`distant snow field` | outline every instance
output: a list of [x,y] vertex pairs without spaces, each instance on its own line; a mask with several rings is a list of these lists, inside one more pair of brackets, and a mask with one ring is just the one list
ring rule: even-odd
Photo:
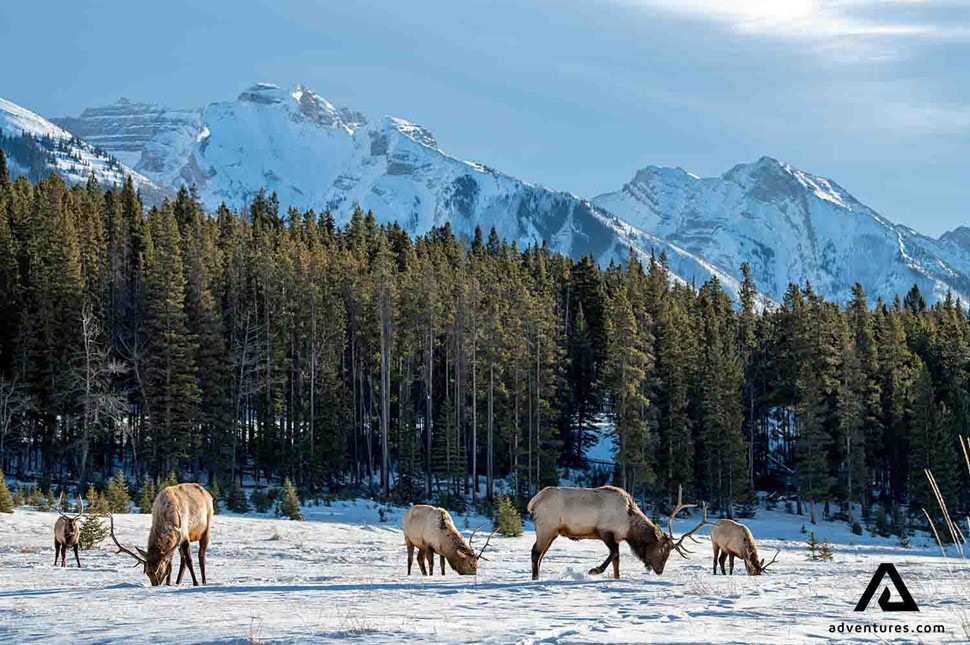
[[[406,576],[406,553],[399,522],[404,509],[390,508],[382,524],[374,502],[358,501],[306,508],[307,522],[222,514],[215,516],[207,566],[209,585],[192,588],[188,574],[180,587],[153,587],[128,556],[115,554],[109,538],[99,551],[81,553],[83,569],[52,567],[54,514],[20,510],[12,515],[0,514],[0,642],[21,643],[255,643],[355,641],[369,643],[432,642],[542,643],[639,642],[794,643],[832,640],[846,642],[967,642],[970,614],[969,564],[954,552],[946,559],[920,535],[907,550],[891,540],[851,534],[843,523],[823,522],[813,528],[818,538],[832,542],[836,557],[830,564],[808,560],[801,517],[760,510],[757,519],[747,520],[768,559],[780,548],[780,558],[763,577],[747,577],[739,561],[732,578],[711,575],[711,547],[704,528],[690,561],[673,554],[662,577],[646,572],[625,546],[621,546],[621,580],[585,573],[607,556],[602,543],[557,540],[543,562],[540,582],[530,580],[531,525],[521,538],[494,538],[477,577],[461,577],[450,570],[444,577]],[[888,576],[864,613],[852,611],[881,562],[893,562],[921,611],[883,613],[877,602]],[[116,532],[124,544],[144,546],[151,517],[135,514],[116,517]],[[833,635],[828,627],[841,624],[898,625],[909,633]],[[916,634],[919,626],[943,624],[945,634]],[[695,517],[678,521],[677,533],[696,522]],[[467,524],[472,530],[485,520],[471,517]],[[466,526],[464,517],[454,516],[459,529]]]

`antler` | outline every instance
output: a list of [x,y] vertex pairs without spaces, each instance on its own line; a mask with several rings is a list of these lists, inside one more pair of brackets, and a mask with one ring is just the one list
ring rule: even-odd
[[[683,557],[687,558],[687,554],[691,552],[682,546],[684,539],[690,537],[694,542],[698,542],[692,535],[706,525],[711,524],[707,520],[707,510],[706,503],[702,503],[703,515],[701,522],[674,542],[673,548]],[[668,536],[670,540],[675,540],[673,533],[672,521],[677,514],[683,509],[696,507],[696,504],[684,504],[682,500],[682,485],[678,487],[678,499],[677,504],[668,518]]]
[[777,558],[780,553],[780,550],[778,550],[775,555],[770,562],[761,566],[761,571],[764,572],[768,567],[769,566],[775,562]]
[[78,492],[78,514],[73,517],[75,521],[79,519],[84,515],[84,511],[82,499]]
[[59,496],[57,503],[56,508],[60,516],[70,519],[70,516],[64,513],[62,509],[63,495],[63,489],[62,489]]
[[482,555],[484,551],[488,546],[491,539],[497,531],[499,529],[495,528],[490,534],[482,548],[480,549],[476,558],[479,559],[483,559]]
[[113,518],[113,514],[109,514],[110,522],[110,533],[111,537],[119,549],[117,553],[125,553],[135,558],[139,563],[144,565],[147,561],[145,559],[120,544],[114,533]]

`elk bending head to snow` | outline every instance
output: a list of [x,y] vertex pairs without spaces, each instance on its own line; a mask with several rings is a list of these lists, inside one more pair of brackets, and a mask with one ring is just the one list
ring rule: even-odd
[[730,573],[733,574],[733,570],[735,557],[741,558],[745,565],[748,575],[754,576],[761,575],[777,558],[780,551],[776,553],[773,559],[767,564],[759,556],[756,542],[750,530],[744,525],[729,519],[722,519],[713,525],[710,531],[710,535],[714,553],[714,576],[720,563],[721,572],[725,575],[725,560],[730,558]]
[[206,583],[205,564],[205,555],[209,542],[209,534],[214,510],[212,497],[202,486],[192,483],[184,483],[163,488],[157,495],[152,506],[152,523],[146,551],[136,546],[137,553],[122,546],[114,534],[113,515],[111,519],[111,536],[121,553],[126,553],[136,559],[142,566],[153,587],[164,582],[171,585],[171,558],[177,549],[180,553],[180,566],[175,584],[180,584],[187,564],[194,586],[198,584],[191,560],[190,543],[199,541],[199,561],[202,583]]
[[670,553],[675,550],[685,558],[687,552],[681,542],[707,524],[706,504],[702,521],[693,529],[679,538],[673,536],[672,520],[681,510],[695,506],[682,504],[682,489],[678,493],[678,501],[668,520],[668,533],[664,532],[645,515],[625,490],[610,485],[594,489],[582,488],[546,487],[530,500],[528,507],[536,527],[536,542],[532,549],[532,579],[537,580],[541,561],[554,540],[561,535],[573,540],[598,539],[606,544],[611,552],[601,566],[591,569],[589,574],[601,574],[612,561],[615,578],[619,578],[619,543],[626,541],[634,555],[657,574],[662,574]]
[[[60,557],[62,567],[66,566],[66,555],[69,548],[73,549],[78,568],[81,567],[79,556],[79,546],[80,532],[79,521],[83,514],[83,506],[79,496],[78,501],[80,512],[76,515],[71,516],[59,511],[60,516],[56,521],[54,528],[55,558],[55,565]],[[60,498],[63,499],[63,493]]]
[[[475,533],[465,542],[446,509],[425,505],[415,505],[403,515],[402,522],[408,555],[408,575],[410,575],[413,563],[414,550],[418,549],[418,562],[423,575],[433,575],[435,553],[440,556],[441,575],[445,574],[445,560],[460,575],[473,575],[477,573],[478,563],[494,532],[489,537],[482,548],[476,553],[472,545]],[[428,566],[426,571],[425,560]]]

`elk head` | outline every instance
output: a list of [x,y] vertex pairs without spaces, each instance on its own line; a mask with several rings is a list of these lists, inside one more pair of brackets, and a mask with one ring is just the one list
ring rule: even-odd
[[473,543],[475,536],[481,527],[477,527],[469,538],[467,547],[459,548],[456,554],[455,562],[451,564],[460,575],[476,575],[479,560],[487,560],[487,558],[483,557],[483,553],[497,529],[493,530],[486,540],[485,544],[476,553]]
[[674,535],[672,524],[674,517],[682,510],[689,508],[696,507],[696,504],[683,504],[682,499],[682,486],[679,486],[677,504],[668,518],[667,525],[668,529],[666,533],[654,525],[652,538],[645,541],[639,541],[628,540],[632,549],[636,551],[641,560],[657,574],[662,574],[670,554],[675,551],[685,559],[690,552],[683,545],[684,539],[689,538],[696,542],[698,542],[692,535],[704,526],[710,524],[707,520],[707,513],[706,502],[703,506],[703,517],[700,523],[688,532],[677,539]]
[[147,551],[135,546],[137,553],[123,546],[115,536],[113,522],[113,515],[110,515],[110,534],[118,549],[117,553],[126,553],[136,560],[135,566],[141,565],[152,586],[160,586],[170,575],[172,566],[171,561],[172,556],[179,545],[178,536],[168,536],[175,537],[171,545],[167,544],[168,540],[155,544],[150,544]]
[[768,567],[775,562],[780,553],[780,549],[776,553],[772,560],[766,564],[764,558],[758,560],[755,550],[750,550],[745,559],[745,565],[748,575],[753,576],[758,576],[765,572]]
[[78,523],[83,515],[83,505],[80,496],[78,498],[78,508],[80,512],[75,515],[69,515],[60,510],[63,498],[63,491],[58,499],[58,512],[61,518],[64,519],[63,530],[64,539],[67,544],[75,544],[79,536],[79,527]]

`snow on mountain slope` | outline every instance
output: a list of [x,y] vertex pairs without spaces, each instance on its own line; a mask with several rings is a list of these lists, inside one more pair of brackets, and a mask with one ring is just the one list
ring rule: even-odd
[[299,84],[290,91],[271,84],[258,84],[242,92],[235,101],[213,103],[197,113],[127,102],[86,110],[80,117],[59,119],[63,125],[133,162],[137,169],[172,191],[182,184],[195,184],[204,203],[211,209],[223,202],[234,207],[244,207],[261,187],[277,193],[282,207],[329,209],[340,223],[348,220],[357,204],[384,222],[397,222],[410,233],[422,233],[448,222],[457,234],[471,236],[477,226],[497,229],[499,235],[524,245],[545,239],[552,248],[574,256],[589,254],[602,263],[625,260],[631,247],[643,254],[667,252],[672,272],[681,279],[700,283],[716,273],[730,290],[737,291],[737,280],[684,250],[627,225],[576,196],[520,181],[477,163],[461,161],[442,152],[429,129],[395,117],[370,117],[335,105]]
[[122,183],[127,176],[131,176],[137,188],[147,196],[155,195],[160,189],[147,178],[121,163],[113,156],[73,135],[29,110],[0,97],[0,131],[3,135],[2,146],[9,160],[12,173],[16,175],[27,175],[37,179],[55,171],[70,183],[85,182],[92,175],[102,183],[116,185]]
[[915,282],[930,301],[943,297],[949,288],[966,302],[970,289],[970,247],[956,243],[956,238],[934,240],[891,222],[855,199],[835,182],[802,171],[766,156],[753,163],[737,165],[719,177],[701,178],[679,169],[646,167],[619,191],[594,197],[594,203],[637,228],[664,239],[737,278],[742,261],[750,262],[759,290],[780,301],[789,283],[810,281],[818,292],[830,299],[846,301],[854,283],[861,282],[872,300],[879,297],[889,300],[908,291]]

